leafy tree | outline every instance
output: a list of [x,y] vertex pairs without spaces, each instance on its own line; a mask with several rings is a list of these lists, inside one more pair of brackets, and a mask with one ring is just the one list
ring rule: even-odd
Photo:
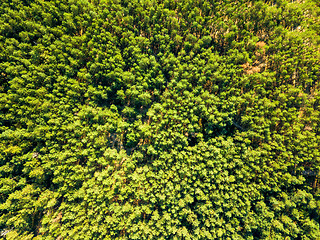
[[2,0],[0,9],[0,234],[7,239],[291,239],[320,239],[320,193],[319,189],[320,151],[319,79],[320,9],[319,1],[251,1],[163,0],[159,1],[97,0]]

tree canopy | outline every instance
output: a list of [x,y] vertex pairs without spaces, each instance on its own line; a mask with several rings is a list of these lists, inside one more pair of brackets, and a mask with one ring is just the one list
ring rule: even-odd
[[319,0],[287,1],[207,0],[1,0],[0,7],[0,234],[7,239],[186,239],[194,240],[201,239],[320,239],[320,185],[319,181],[320,159],[320,4]]

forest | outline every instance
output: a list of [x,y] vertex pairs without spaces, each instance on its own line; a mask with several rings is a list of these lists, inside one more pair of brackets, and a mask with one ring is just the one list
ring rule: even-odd
[[0,238],[10,240],[124,239],[189,240],[212,239],[237,240],[320,240],[320,0],[35,0],[1,0],[0,7]]

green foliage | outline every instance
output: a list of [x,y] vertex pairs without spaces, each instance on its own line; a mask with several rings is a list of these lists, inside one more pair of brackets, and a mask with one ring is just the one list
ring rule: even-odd
[[320,239],[320,185],[319,181],[320,161],[320,97],[319,93],[320,61],[320,1],[219,1],[163,0],[159,1],[97,0],[2,0],[0,7],[0,233],[7,239],[270,239]]

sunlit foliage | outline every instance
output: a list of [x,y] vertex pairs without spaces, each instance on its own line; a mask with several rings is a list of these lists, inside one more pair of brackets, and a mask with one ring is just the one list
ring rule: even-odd
[[320,239],[320,192],[319,188],[320,148],[319,82],[320,76],[320,1],[276,1],[149,0],[1,0],[0,7],[0,233],[8,239],[207,239]]

